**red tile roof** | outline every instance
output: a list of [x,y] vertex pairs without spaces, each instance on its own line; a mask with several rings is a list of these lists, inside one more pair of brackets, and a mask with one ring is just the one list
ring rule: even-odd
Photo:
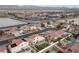
[[11,27],[10,32],[16,32],[17,31],[15,27],[13,28],[12,29]]
[[29,37],[32,39],[34,39],[36,37],[41,37],[41,36],[37,34],[33,34],[33,35]]
[[0,51],[6,50],[7,49],[6,46],[0,46]]
[[12,44],[14,44],[18,45],[22,43],[23,42],[25,42],[23,40],[19,39],[13,39],[12,42]]
[[47,38],[52,39],[56,37],[64,34],[64,31],[62,30],[51,30],[49,31],[44,33],[43,36],[45,37],[49,37]]
[[53,22],[52,25],[56,26],[60,24],[59,22]]

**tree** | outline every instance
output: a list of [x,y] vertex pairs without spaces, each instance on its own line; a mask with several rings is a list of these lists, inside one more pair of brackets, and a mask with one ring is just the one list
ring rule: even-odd
[[71,21],[74,22],[74,20]]
[[65,16],[63,15],[61,15],[61,18],[65,18]]
[[30,22],[26,23],[29,24],[30,24]]
[[46,26],[42,23],[41,22],[41,27],[45,27]]
[[74,20],[71,21],[72,25],[74,25]]
[[48,41],[48,38],[46,36],[45,41],[49,42]]
[[25,18],[25,20],[28,20],[28,18]]
[[3,35],[4,33],[4,31],[0,30],[0,35]]
[[58,25],[57,28],[59,29],[63,29],[65,27],[61,25]]
[[50,21],[48,21],[47,23],[49,26],[50,22]]

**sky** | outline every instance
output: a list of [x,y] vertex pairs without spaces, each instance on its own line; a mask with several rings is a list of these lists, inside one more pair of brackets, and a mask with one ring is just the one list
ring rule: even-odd
[[0,0],[0,5],[79,5],[79,0]]
[[39,5],[37,6],[46,7],[64,7],[75,8],[79,8],[79,5]]
[[[24,5],[29,5],[42,6],[55,7],[62,7],[61,5],[63,5],[63,7],[70,7],[73,8],[71,7],[75,7],[79,8],[78,4],[79,6],[79,0],[0,0],[0,5],[17,5],[21,6]],[[71,6],[72,5],[74,6]]]

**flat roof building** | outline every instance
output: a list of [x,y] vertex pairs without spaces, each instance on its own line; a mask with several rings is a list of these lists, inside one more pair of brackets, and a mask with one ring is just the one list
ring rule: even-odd
[[0,29],[3,28],[13,26],[25,24],[27,23],[16,20],[8,18],[0,18]]

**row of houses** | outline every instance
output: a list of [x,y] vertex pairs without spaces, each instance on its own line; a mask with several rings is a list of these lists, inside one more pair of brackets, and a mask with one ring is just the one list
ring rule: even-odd
[[[34,34],[31,36],[30,36],[27,38],[26,39],[24,38],[26,41],[24,41],[21,39],[15,39],[17,38],[12,39],[10,44],[9,44],[8,48],[10,52],[15,53],[20,52],[23,48],[26,52],[27,48],[26,50],[27,47],[32,49],[33,50],[32,46],[31,48],[29,41],[30,42],[35,46],[38,46],[49,42],[46,41],[46,37],[47,37],[49,41],[54,40],[54,38],[55,38],[64,34],[64,31],[62,30],[55,31],[51,30],[52,31],[48,31],[44,33],[40,34]],[[35,49],[34,52],[36,52]],[[56,33],[56,34],[55,35],[55,33]],[[28,38],[29,38],[29,39],[28,40]]]
[[[63,53],[73,53],[73,52],[77,53],[78,51],[79,44],[78,43],[72,36],[72,34],[63,32],[63,30],[59,30],[56,32],[55,30],[54,32],[52,31],[53,32],[49,31],[46,32],[49,34],[44,33],[43,32],[41,36],[41,34],[35,34],[31,36],[27,37],[29,38],[29,42],[26,37],[25,39],[24,37],[24,39],[28,41],[25,41],[22,39],[15,39],[17,38],[12,39],[11,43],[7,46],[2,46],[2,49],[0,45],[0,52],[5,53],[9,52],[8,51],[8,48],[10,52],[13,53],[37,53],[35,52],[42,53],[47,53],[45,52],[50,51],[50,53],[62,52]],[[54,37],[57,37],[55,36],[61,37],[59,36],[63,37],[59,40],[58,40],[55,42],[52,41],[52,43],[50,42],[52,44],[50,44],[46,47],[45,48],[38,51],[37,50],[36,46],[37,46],[47,43],[51,40],[50,39],[48,35],[50,34],[48,33],[52,33],[52,35],[50,35],[54,38],[52,40],[58,39]],[[49,41],[48,42],[46,41],[46,37],[47,37]],[[71,46],[74,46],[72,48],[68,48]],[[45,34],[46,34],[45,36],[43,35]],[[56,33],[55,35],[53,34]]]
[[[26,31],[29,27],[33,26],[31,25],[30,24],[28,28],[27,25],[23,25],[25,26],[17,27],[10,28],[6,30],[5,29],[6,33],[14,35],[14,36],[9,45],[5,46],[7,48],[5,49],[1,49],[1,52],[5,52],[6,49],[7,52],[16,53],[34,53],[39,51],[43,49],[56,42],[65,37],[62,37],[66,35],[65,31],[61,29],[59,30],[57,29],[56,31],[56,29],[44,32],[36,34],[34,34],[30,36],[27,38],[28,37],[24,38],[14,38],[25,33],[28,33],[26,32],[28,31],[25,32],[25,29]],[[50,28],[50,25],[55,26],[56,26],[61,23],[56,22],[58,23],[54,22],[50,22],[49,26]]]
[[[0,35],[0,38],[1,40],[7,38],[7,37],[10,38],[8,37],[12,37],[16,36],[14,37],[20,36],[26,33],[37,31],[41,30],[48,27],[50,28],[54,28],[59,25],[61,24],[58,22],[49,22],[49,24],[45,23],[43,23],[44,25],[44,27],[41,27],[41,24],[31,24],[20,26],[8,28],[4,29],[0,31],[1,34],[4,33],[2,34],[4,35]],[[5,35],[5,38],[4,37]]]
[[31,25],[26,25],[13,27],[0,30],[0,40],[1,40],[12,37],[16,36],[14,37],[21,36],[23,34],[30,32],[37,31],[37,30],[41,30],[42,29],[39,25],[35,25],[34,23],[34,25],[30,24]]
[[15,39],[12,39],[9,45],[5,46],[0,46],[0,53],[35,53],[36,51],[31,47],[29,42],[23,41],[22,39],[18,39],[14,38]]

